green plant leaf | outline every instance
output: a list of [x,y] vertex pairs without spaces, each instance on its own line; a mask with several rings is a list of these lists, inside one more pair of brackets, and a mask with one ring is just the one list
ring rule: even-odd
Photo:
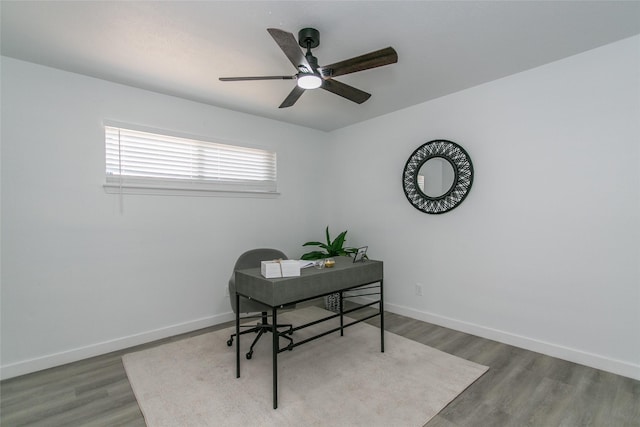
[[338,235],[331,245],[332,249],[337,252],[339,252],[343,250],[344,243],[346,238],[347,231],[344,231]]
[[321,246],[324,244],[320,242],[311,241],[303,244],[303,246]]

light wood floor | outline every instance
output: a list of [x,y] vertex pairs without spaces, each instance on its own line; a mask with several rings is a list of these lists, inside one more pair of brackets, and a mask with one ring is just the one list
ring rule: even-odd
[[[387,312],[384,319],[386,330],[452,354],[490,367],[489,371],[459,396],[425,426],[429,427],[540,426],[600,426],[605,427],[640,426],[640,382],[605,372]],[[0,385],[0,425],[4,427],[17,426],[145,426],[144,421],[126,376],[121,360],[122,354],[228,327],[228,323],[94,358],[3,381]],[[369,323],[379,325],[377,317]]]

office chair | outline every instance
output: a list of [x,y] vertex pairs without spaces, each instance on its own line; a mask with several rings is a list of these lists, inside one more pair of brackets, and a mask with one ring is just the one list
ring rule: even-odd
[[[272,331],[272,325],[268,323],[268,313],[272,308],[254,300],[250,300],[240,297],[240,308],[236,307],[236,300],[235,271],[240,269],[257,268],[261,267],[261,261],[280,259],[286,260],[287,256],[282,252],[275,249],[262,248],[250,250],[242,254],[236,262],[229,283],[229,293],[231,305],[234,313],[260,313],[260,315],[253,315],[244,317],[244,319],[259,318],[262,320],[254,326],[240,326],[249,328],[239,333],[242,335],[253,332],[258,334],[255,338],[246,356],[247,360],[252,358],[254,347],[264,333]],[[276,328],[287,328],[290,336],[293,332],[291,324],[278,324]],[[227,342],[228,347],[233,345],[233,340],[238,334],[233,333]],[[295,304],[285,305],[284,308],[289,309],[295,308]],[[292,344],[293,340],[286,336],[282,336]]]

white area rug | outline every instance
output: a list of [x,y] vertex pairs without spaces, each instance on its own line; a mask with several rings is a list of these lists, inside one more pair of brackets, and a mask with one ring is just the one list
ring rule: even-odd
[[[242,336],[241,378],[235,377],[235,345],[229,348],[226,343],[232,328],[174,342],[124,356],[123,360],[127,374],[148,427],[169,426],[384,426],[421,427],[485,372],[488,368],[442,352],[389,332],[385,332],[385,353],[380,353],[380,329],[363,323],[346,328],[344,338],[334,333],[279,354],[278,358],[279,380],[278,409],[274,410],[272,404],[272,376],[271,333],[261,339],[250,361],[243,357],[255,335],[249,334]],[[315,307],[308,307],[279,315],[279,324],[287,321],[296,325],[327,315],[328,311]],[[294,338],[300,340],[328,327],[328,322],[294,333]]]

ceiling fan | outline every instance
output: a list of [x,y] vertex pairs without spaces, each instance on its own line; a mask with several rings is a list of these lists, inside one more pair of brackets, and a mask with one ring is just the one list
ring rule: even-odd
[[[297,84],[278,108],[284,108],[292,106],[307,89],[321,88],[328,91],[360,104],[370,98],[371,94],[335,80],[334,77],[391,64],[398,61],[397,53],[393,48],[389,47],[325,66],[319,66],[317,58],[313,56],[311,49],[318,47],[320,42],[319,31],[313,28],[305,28],[299,31],[297,43],[293,34],[279,29],[269,28],[267,30],[299,73],[289,76],[226,77],[219,77],[220,81],[282,80],[296,80]],[[306,48],[306,55],[300,48]]]

